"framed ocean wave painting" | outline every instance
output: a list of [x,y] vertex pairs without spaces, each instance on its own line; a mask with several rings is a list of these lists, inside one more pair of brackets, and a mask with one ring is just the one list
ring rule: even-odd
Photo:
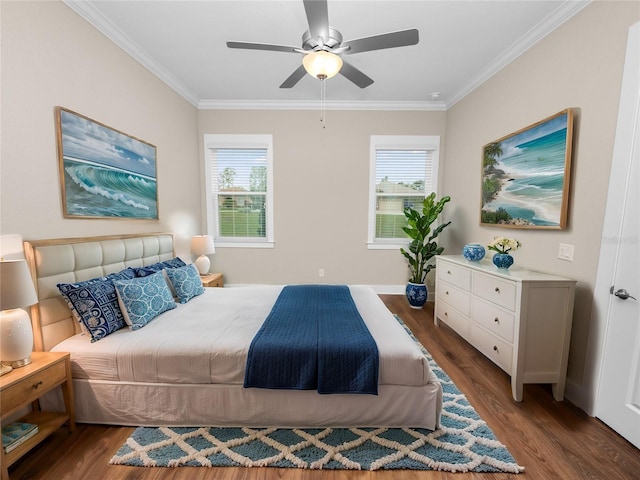
[[573,114],[571,109],[566,109],[552,116],[488,144],[483,147],[480,224],[511,228],[544,229],[566,229],[568,209],[573,128]]
[[94,120],[61,107],[56,107],[56,128],[60,177],[64,218],[158,219],[157,178],[157,162],[155,146],[114,129]]

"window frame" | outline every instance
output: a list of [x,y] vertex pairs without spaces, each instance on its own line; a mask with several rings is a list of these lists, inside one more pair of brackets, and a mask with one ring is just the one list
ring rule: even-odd
[[377,203],[376,182],[376,170],[377,150],[423,150],[431,152],[431,182],[427,182],[425,170],[425,187],[424,198],[434,191],[437,195],[440,140],[440,136],[430,135],[371,135],[370,140],[370,157],[368,229],[367,245],[368,249],[398,249],[409,244],[409,238],[376,238],[376,207]]
[[[206,233],[213,236],[216,248],[274,248],[275,242],[274,230],[273,177],[273,136],[269,134],[204,134],[205,199],[206,221]],[[220,230],[219,219],[219,195],[217,170],[211,150],[222,149],[241,149],[262,148],[266,149],[267,171],[267,189],[265,197],[266,208],[265,214],[266,237],[223,237],[219,235]]]

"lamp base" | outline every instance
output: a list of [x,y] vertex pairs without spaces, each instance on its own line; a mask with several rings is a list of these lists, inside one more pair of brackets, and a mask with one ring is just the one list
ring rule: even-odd
[[19,308],[0,311],[0,363],[4,365],[8,365],[14,368],[18,368],[27,365],[31,362],[31,354],[33,350],[33,336],[30,318],[26,312]]
[[12,371],[14,369],[10,366],[6,365],[0,365],[0,376],[1,376]]
[[203,276],[208,274],[210,269],[211,265],[210,259],[206,256],[204,255],[200,255],[194,262],[197,269],[200,275]]
[[16,360],[12,361],[2,361],[2,366],[8,366],[12,368],[19,368],[27,365],[31,363],[31,355],[29,355],[29,356],[23,359]]

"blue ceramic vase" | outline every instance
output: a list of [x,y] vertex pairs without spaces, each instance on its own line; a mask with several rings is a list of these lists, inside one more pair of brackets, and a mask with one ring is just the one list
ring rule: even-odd
[[422,309],[427,300],[428,293],[426,285],[422,284],[417,284],[409,282],[406,287],[406,296],[411,308],[418,309]]
[[485,255],[485,248],[481,245],[477,243],[471,243],[473,244],[468,244],[463,247],[462,254],[466,260],[475,262],[479,261],[483,259]]
[[513,257],[509,254],[496,253],[493,257],[493,262],[496,267],[500,269],[508,269],[514,262]]

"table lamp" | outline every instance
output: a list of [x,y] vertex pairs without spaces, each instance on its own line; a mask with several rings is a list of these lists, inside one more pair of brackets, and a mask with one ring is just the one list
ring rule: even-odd
[[215,253],[215,248],[214,246],[213,237],[209,235],[198,235],[192,237],[191,246],[191,253],[197,257],[194,263],[200,275],[208,275],[211,265],[210,259],[206,256]]
[[33,333],[30,318],[23,308],[35,304],[38,300],[26,260],[2,260],[0,265],[0,363],[4,366],[9,366],[13,368],[25,366],[31,362],[31,355],[33,348]]

